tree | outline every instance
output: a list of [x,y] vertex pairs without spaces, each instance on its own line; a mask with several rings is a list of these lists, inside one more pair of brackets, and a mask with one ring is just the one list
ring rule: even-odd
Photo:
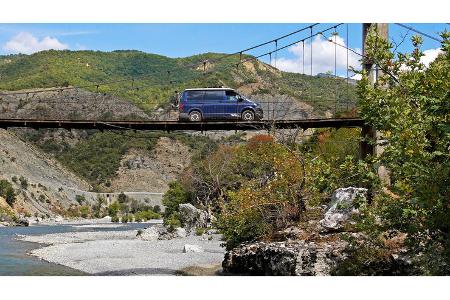
[[15,201],[15,193],[14,188],[13,188],[11,183],[6,180],[0,180],[0,196],[2,196],[10,206],[14,206],[13,205]]
[[382,134],[382,139],[386,141],[386,146],[382,155],[376,158],[376,163],[386,166],[390,171],[392,185],[388,187],[391,192],[379,194],[373,208],[381,218],[381,229],[395,229],[408,233],[409,241],[417,258],[423,262],[424,273],[439,274],[450,272],[450,244],[449,240],[450,224],[450,95],[450,35],[447,31],[442,34],[442,53],[427,67],[421,61],[423,54],[421,50],[422,39],[416,35],[411,39],[414,49],[411,53],[394,55],[391,44],[371,32],[367,39],[367,55],[381,71],[377,83],[372,87],[366,73],[362,72],[362,79],[358,85],[360,101],[361,116]]

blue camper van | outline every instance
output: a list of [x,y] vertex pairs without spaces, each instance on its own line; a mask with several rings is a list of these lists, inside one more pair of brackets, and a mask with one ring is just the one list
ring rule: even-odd
[[245,121],[261,120],[263,117],[263,111],[260,104],[254,102],[242,96],[234,90],[229,88],[201,88],[197,89],[188,89],[184,90],[179,99],[179,121],[188,120],[192,122],[198,122],[208,120],[218,120],[239,119]]

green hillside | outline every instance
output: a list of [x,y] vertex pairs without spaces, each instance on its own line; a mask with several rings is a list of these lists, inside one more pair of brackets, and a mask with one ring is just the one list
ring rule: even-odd
[[[334,108],[334,100],[337,99],[343,103],[349,101],[354,102],[356,97],[353,84],[348,87],[344,79],[314,77],[293,73],[281,72],[263,63],[252,61],[236,69],[236,63],[240,61],[238,55],[225,58],[216,63],[206,65],[208,71],[203,73],[203,61],[208,60],[212,61],[224,54],[208,53],[182,58],[173,58],[131,50],[107,52],[93,51],[62,51],[50,50],[28,55],[18,55],[0,56],[0,90],[16,90],[34,88],[76,86],[88,86],[86,90],[97,91],[96,84],[115,81],[121,82],[99,85],[98,91],[113,94],[131,101],[145,110],[151,110],[168,102],[175,92],[190,87],[221,86],[223,85],[235,88],[253,87],[251,94],[282,94],[291,96],[301,101],[307,101],[320,110]],[[133,77],[135,82],[123,80],[131,80]]]

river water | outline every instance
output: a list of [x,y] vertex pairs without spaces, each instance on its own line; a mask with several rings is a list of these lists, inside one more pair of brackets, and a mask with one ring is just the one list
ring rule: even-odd
[[43,276],[66,275],[76,276],[89,274],[56,264],[47,262],[26,254],[31,250],[37,248],[44,246],[39,244],[21,241],[16,240],[17,235],[37,235],[53,233],[92,231],[113,231],[128,230],[148,227],[150,224],[140,223],[131,223],[115,228],[85,228],[75,227],[71,225],[41,225],[25,227],[0,227],[0,276]]

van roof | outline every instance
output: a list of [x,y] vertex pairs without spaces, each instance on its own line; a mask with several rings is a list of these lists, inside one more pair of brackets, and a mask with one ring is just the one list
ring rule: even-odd
[[190,89],[186,89],[183,91],[192,91],[207,90],[235,90],[231,88],[192,88]]

